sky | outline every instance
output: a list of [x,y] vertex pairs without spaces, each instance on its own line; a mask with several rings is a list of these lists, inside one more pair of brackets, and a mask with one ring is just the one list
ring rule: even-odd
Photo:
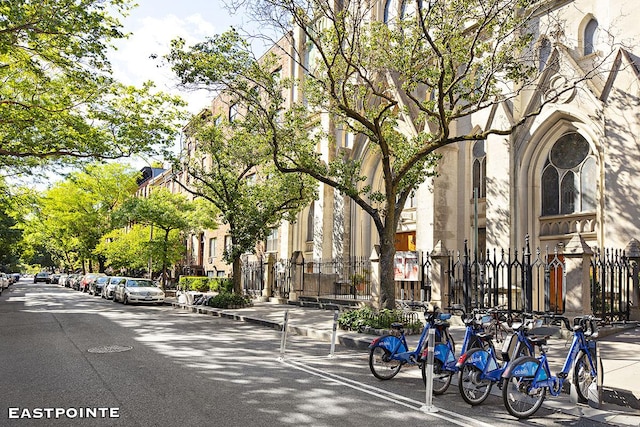
[[232,15],[225,9],[221,0],[138,0],[139,6],[133,9],[128,17],[121,19],[125,32],[132,33],[128,39],[117,41],[117,50],[110,53],[115,78],[126,84],[139,85],[148,80],[154,81],[158,89],[167,92],[181,94],[189,104],[190,112],[195,113],[207,106],[212,94],[203,91],[198,93],[179,91],[176,87],[176,80],[168,67],[159,67],[161,60],[149,58],[154,54],[160,57],[169,52],[170,41],[178,37],[184,37],[189,45],[203,40],[208,37],[225,32],[232,26],[239,28],[246,26],[244,16]]
[[[138,6],[131,10],[128,16],[120,19],[124,32],[132,34],[127,39],[119,40],[115,43],[117,50],[110,52],[109,56],[115,78],[123,83],[138,86],[149,80],[154,81],[158,90],[182,96],[188,103],[189,112],[195,114],[208,106],[214,94],[203,90],[197,92],[181,90],[177,87],[177,79],[166,65],[162,68],[160,59],[151,59],[152,55],[162,56],[170,52],[170,41],[178,37],[184,38],[189,45],[202,41],[206,38],[225,32],[232,27],[251,32],[251,27],[246,17],[239,14],[231,14],[224,6],[223,0],[137,0]],[[156,159],[131,158],[125,161],[136,169],[140,169]],[[179,138],[175,143],[175,150],[179,148]]]

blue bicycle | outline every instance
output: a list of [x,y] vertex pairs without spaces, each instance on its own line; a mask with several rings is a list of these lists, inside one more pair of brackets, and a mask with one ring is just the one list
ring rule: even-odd
[[[404,325],[401,323],[393,323],[391,326],[392,333],[374,339],[369,346],[370,351],[369,360],[370,370],[375,377],[381,380],[387,380],[393,378],[405,364],[414,365],[422,365],[423,361],[422,355],[426,342],[427,333],[430,328],[434,326],[440,325],[451,317],[451,314],[445,313],[440,313],[436,306],[432,312],[428,311],[428,306],[421,305],[424,309],[425,320],[426,322],[415,349],[410,351],[404,333]],[[437,327],[436,329],[436,341],[442,339]]]
[[[505,338],[500,353],[496,351],[493,341],[493,334],[479,334],[478,338],[485,342],[484,348],[471,349],[459,357],[457,365],[459,372],[458,388],[464,401],[473,406],[478,405],[485,401],[489,395],[493,385],[497,383],[500,388],[502,387],[502,375],[511,361],[521,356],[534,355],[534,347],[529,338],[530,335],[541,335],[555,332],[555,330],[544,330],[540,328],[529,328],[535,325],[534,319],[529,319],[530,315],[523,313],[523,322],[511,323],[513,332]],[[496,318],[509,315],[509,313],[497,310],[491,315]]]
[[565,316],[546,316],[554,321],[561,320],[566,327],[573,332],[573,339],[562,369],[556,376],[551,375],[546,353],[546,342],[547,336],[534,339],[531,341],[542,350],[540,356],[536,358],[528,356],[516,359],[504,372],[503,400],[506,408],[510,414],[520,419],[530,417],[539,409],[543,402],[547,392],[553,396],[558,396],[562,391],[572,368],[573,370],[573,383],[576,389],[579,401],[586,402],[589,388],[597,379],[599,372],[603,375],[602,368],[598,369],[596,361],[596,343],[593,339],[597,337],[597,325],[602,320],[590,315],[575,318],[573,328]]
[[[433,395],[440,395],[446,392],[451,382],[453,375],[459,371],[457,364],[457,359],[455,349],[455,342],[449,332],[449,322],[437,322],[434,326],[436,329],[436,337],[440,337],[436,342],[434,346],[433,385]],[[461,355],[470,349],[482,349],[485,345],[484,341],[480,339],[484,331],[484,325],[490,320],[490,316],[483,316],[485,310],[474,310],[471,316],[467,316],[466,312],[459,306],[455,306],[448,309],[454,311],[458,310],[462,311],[461,317],[464,322],[466,327],[461,350]],[[427,370],[427,363],[421,363],[423,381],[426,386]],[[426,362],[427,354],[427,349],[425,348],[422,355],[422,360]]]

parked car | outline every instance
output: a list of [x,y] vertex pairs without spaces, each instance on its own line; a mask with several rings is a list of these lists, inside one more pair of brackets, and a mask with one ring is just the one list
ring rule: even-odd
[[78,290],[82,292],[88,292],[90,284],[98,277],[105,276],[105,274],[103,273],[89,273],[80,277],[79,283]]
[[108,283],[103,288],[101,296],[106,299],[113,299],[115,289],[117,285],[120,281],[125,280],[125,278],[123,277],[115,276],[111,276]]
[[50,283],[50,275],[48,272],[44,271],[38,273],[34,276],[34,280],[33,283],[43,282],[46,283]]
[[70,288],[77,290],[79,290],[79,284],[80,278],[81,276],[77,274],[70,274],[67,279]]
[[9,287],[10,283],[10,280],[8,276],[4,273],[0,273],[0,293],[5,289]]
[[114,302],[120,301],[124,304],[133,303],[148,303],[163,304],[165,299],[165,294],[152,280],[140,278],[125,278],[119,281],[115,289],[113,298]]
[[65,285],[66,287],[66,282],[68,275],[66,274],[61,274],[58,280],[58,284],[64,287]]
[[102,294],[103,287],[110,281],[110,276],[103,275],[105,276],[99,276],[97,277],[89,283],[89,291],[88,289],[89,294],[97,296]]

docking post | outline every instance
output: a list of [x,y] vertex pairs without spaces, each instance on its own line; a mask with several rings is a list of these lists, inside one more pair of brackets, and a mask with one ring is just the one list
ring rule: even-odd
[[433,397],[433,371],[435,347],[435,328],[430,328],[428,332],[427,350],[426,371],[426,380],[425,391],[426,395],[425,404],[422,408],[423,412],[432,413],[437,412],[437,408],[434,407],[432,403]]
[[286,338],[288,326],[288,310],[286,310],[284,314],[284,320],[282,328],[281,342],[280,351],[280,355],[279,360],[284,360],[285,351],[286,343]]
[[332,358],[334,357],[335,347],[337,335],[337,327],[338,323],[339,311],[335,309],[334,313],[332,335],[331,345],[329,357]]

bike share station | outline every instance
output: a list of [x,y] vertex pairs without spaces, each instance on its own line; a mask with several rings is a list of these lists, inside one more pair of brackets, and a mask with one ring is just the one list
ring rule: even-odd
[[[594,408],[600,408],[602,404],[603,371],[599,351],[595,341],[599,319],[592,316],[575,317],[573,327],[566,317],[557,315],[540,315],[537,321],[525,319],[517,325],[514,321],[512,332],[502,349],[502,361],[496,359],[492,341],[493,335],[484,333],[484,324],[489,316],[476,313],[465,319],[465,335],[460,355],[455,354],[453,340],[448,331],[451,314],[438,312],[437,307],[431,312],[423,304],[426,322],[415,349],[409,351],[402,324],[393,324],[391,333],[374,339],[370,346],[369,362],[372,373],[380,380],[392,379],[404,364],[421,366],[425,388],[425,400],[421,410],[427,414],[439,411],[433,404],[433,394],[444,394],[454,374],[459,374],[458,385],[462,396],[466,402],[475,405],[482,403],[488,396],[493,384],[500,383],[504,404],[509,413],[519,419],[529,418],[541,407],[547,393],[553,397],[559,396],[563,391],[563,386],[570,385],[570,398],[573,403],[585,403]],[[562,370],[555,376],[551,373],[546,355],[548,338],[559,333],[559,329],[552,325],[563,324],[572,335],[571,345],[567,353]],[[289,311],[285,310],[278,361],[284,361],[289,323]],[[334,311],[330,352],[328,357],[333,358],[335,354],[339,311]],[[382,361],[381,366],[375,365],[378,358]],[[535,356],[534,348],[538,348],[539,355]]]

